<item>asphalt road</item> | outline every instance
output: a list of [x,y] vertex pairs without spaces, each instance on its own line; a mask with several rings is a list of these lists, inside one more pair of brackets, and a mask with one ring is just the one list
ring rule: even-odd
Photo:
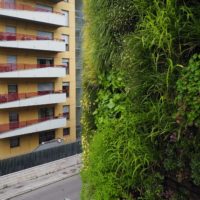
[[61,181],[47,186],[33,191],[17,197],[11,199],[14,200],[80,200],[80,196],[81,184],[80,176],[77,175],[72,177],[66,179],[66,180]]

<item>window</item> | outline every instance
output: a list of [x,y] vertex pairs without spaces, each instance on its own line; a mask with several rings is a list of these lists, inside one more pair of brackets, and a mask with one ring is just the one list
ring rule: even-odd
[[54,61],[53,58],[37,58],[37,65],[38,63],[39,67],[48,66],[53,66],[54,65]]
[[37,34],[37,39],[43,40],[41,39],[46,40],[52,40],[53,38],[53,33],[51,32],[38,31]]
[[16,27],[10,26],[6,26],[6,32],[10,33],[14,33],[15,35],[16,31]]
[[69,59],[67,58],[63,58],[62,60],[62,64],[66,69],[66,74],[69,74]]
[[63,15],[64,13],[65,18],[65,22],[66,26],[69,26],[69,12],[65,10],[62,10]]
[[9,84],[8,87],[8,94],[17,94],[18,92],[18,88],[17,84]]
[[10,41],[15,40],[16,40],[16,27],[10,26],[6,26],[6,30],[7,34],[6,39]]
[[36,11],[47,12],[52,12],[53,10],[53,8],[49,6],[45,5],[37,4],[36,7]]
[[63,131],[63,136],[71,135],[70,134],[70,128],[64,128]]
[[17,69],[17,64],[16,66],[17,61],[17,57],[15,56],[7,56],[7,62],[9,65],[10,70],[12,70],[12,71]]
[[79,107],[81,106],[81,101],[82,89],[80,88],[76,88],[76,106]]
[[52,82],[48,83],[39,83],[38,86],[38,93],[39,95],[43,95],[51,93],[54,91],[54,83],[50,83]]
[[8,100],[9,101],[13,101],[18,99],[18,88],[17,84],[9,84],[8,87],[8,98],[7,96]]
[[14,4],[15,2],[15,0],[4,0],[4,2],[10,4]]
[[77,107],[76,110],[76,125],[80,125],[81,117],[81,111],[82,113],[81,107]]
[[13,148],[21,146],[20,145],[20,137],[12,137],[14,138],[10,138],[10,148]]
[[66,97],[69,97],[70,91],[70,83],[68,82],[63,82],[63,87],[62,85],[63,91],[64,92],[66,93]]
[[14,129],[19,128],[19,113],[17,112],[12,111],[14,112],[9,112],[9,127],[10,129]]
[[62,35],[62,39],[65,43],[66,47],[66,51],[69,51],[69,35],[63,34]]
[[43,143],[44,142],[50,141],[55,139],[55,131],[46,131],[48,132],[43,132],[39,133],[39,144]]
[[82,74],[82,70],[80,69],[76,69],[76,81],[77,87],[81,87],[81,82]]
[[7,56],[7,63],[10,64],[16,64],[17,62],[17,57],[13,55],[11,56]]
[[64,107],[63,105],[63,116],[67,118],[68,120],[70,117],[70,109],[69,105],[65,105]]
[[54,116],[54,108],[40,108],[38,113],[39,119],[43,120],[53,118]]
[[76,126],[76,138],[79,139],[81,138],[81,130],[82,132],[81,126]]

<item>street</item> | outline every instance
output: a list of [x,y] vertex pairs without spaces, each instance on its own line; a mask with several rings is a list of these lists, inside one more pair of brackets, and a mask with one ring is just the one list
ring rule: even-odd
[[77,175],[68,178],[64,180],[41,188],[25,194],[17,197],[11,198],[11,200],[66,200],[80,200],[81,181],[79,175]]

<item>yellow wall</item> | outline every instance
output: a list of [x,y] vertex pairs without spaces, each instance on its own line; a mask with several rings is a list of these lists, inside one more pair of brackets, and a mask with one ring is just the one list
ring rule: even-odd
[[[48,79],[50,78],[36,79],[0,79],[0,94],[6,94],[8,91],[7,85],[13,83],[18,84],[18,89],[19,93],[33,92],[37,92],[37,84],[40,82],[54,82],[55,90],[62,90],[62,82],[70,82],[70,96],[67,100],[66,103],[53,105],[55,109],[55,115],[62,113],[63,105],[70,105],[70,120],[67,121],[67,127],[70,127],[70,136],[63,137],[63,128],[56,130],[56,138],[63,138],[66,143],[76,140],[76,109],[75,111],[76,102],[75,91],[76,93],[75,76],[75,8],[75,0],[69,0],[69,3],[63,2],[57,3],[53,3],[47,0],[39,1],[39,3],[42,4],[53,6],[53,10],[57,12],[61,12],[61,10],[69,10],[69,27],[58,27],[36,23],[32,23],[27,21],[11,19],[5,18],[0,20],[0,32],[4,32],[6,30],[6,26],[16,26],[16,33],[25,34],[36,35],[38,31],[46,31],[53,32],[55,38],[61,38],[61,34],[65,34],[69,35],[69,47],[70,51],[63,52],[59,53],[55,53],[42,51],[12,49],[6,48],[0,48],[0,63],[7,63],[7,56],[12,55],[17,56],[17,64],[37,64],[37,57],[49,57],[54,58],[54,64],[58,65],[62,64],[62,58],[68,58],[70,61],[70,74],[62,78]],[[38,133],[34,133],[20,137],[20,147],[14,148],[10,148],[9,138],[0,140],[0,159],[17,155],[22,154],[33,151],[39,144]],[[0,110],[0,125],[5,124],[9,122],[8,114],[10,111],[17,110],[19,114],[20,121],[24,121],[38,118],[38,111],[41,106],[36,106],[27,108],[8,109]],[[17,3],[35,6],[35,0],[16,0]],[[47,107],[50,105],[42,106],[43,107]]]

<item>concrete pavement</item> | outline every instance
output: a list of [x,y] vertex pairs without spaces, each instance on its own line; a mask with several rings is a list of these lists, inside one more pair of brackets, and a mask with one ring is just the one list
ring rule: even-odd
[[81,181],[79,175],[75,175],[66,179],[52,184],[38,189],[28,193],[21,195],[17,197],[11,198],[11,200],[66,200],[64,199],[71,200],[80,200]]
[[77,155],[66,158],[56,161],[42,165],[31,168],[14,173],[0,177],[0,200],[7,200],[12,198],[26,193],[51,184],[65,179],[73,176],[79,174],[81,166],[81,154]]

